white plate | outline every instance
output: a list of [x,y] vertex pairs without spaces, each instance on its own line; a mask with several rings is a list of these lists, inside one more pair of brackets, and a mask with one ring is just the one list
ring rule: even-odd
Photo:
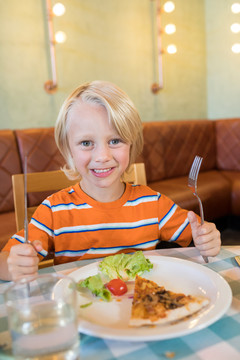
[[[187,320],[174,324],[161,325],[150,327],[131,328],[127,325],[130,317],[132,299],[127,296],[133,294],[133,282],[129,284],[129,289],[128,294],[121,297],[114,297],[113,301],[109,302],[105,302],[93,297],[87,290],[87,295],[78,293],[78,299],[79,305],[88,303],[92,300],[93,304],[85,308],[79,308],[79,331],[86,334],[103,338],[130,341],[148,341],[168,339],[181,336],[195,332],[209,326],[223,316],[230,306],[232,299],[232,293],[228,284],[220,275],[206,267],[189,261],[171,257],[159,256],[146,256],[153,264],[153,268],[150,272],[146,272],[141,276],[154,281],[168,290],[194,295],[202,295],[209,298],[210,304],[204,309],[196,315]],[[69,275],[77,282],[98,273],[98,267],[99,261],[78,269]]]

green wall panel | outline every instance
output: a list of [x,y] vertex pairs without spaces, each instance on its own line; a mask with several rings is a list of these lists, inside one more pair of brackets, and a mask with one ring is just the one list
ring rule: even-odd
[[[0,0],[0,128],[19,128],[53,126],[62,102],[75,87],[84,82],[99,79],[112,81],[125,90],[133,100],[140,113],[142,121],[153,121],[175,119],[202,119],[236,115],[239,110],[239,103],[236,95],[239,89],[239,55],[226,54],[226,44],[222,42],[223,31],[219,25],[226,21],[227,27],[232,14],[226,15],[226,8],[230,2],[225,0],[175,0],[176,10],[171,14],[162,14],[162,25],[172,22],[176,24],[177,32],[170,36],[162,35],[163,47],[172,42],[177,45],[178,51],[175,55],[163,54],[163,70],[164,88],[155,96],[151,91],[151,84],[157,80],[156,16],[156,0],[62,0],[66,8],[66,13],[61,17],[54,18],[54,31],[61,30],[67,34],[67,40],[64,44],[56,45],[56,57],[58,81],[58,91],[51,96],[44,91],[44,82],[50,78],[50,60],[48,46],[45,0]],[[219,56],[224,54],[223,64],[219,64]],[[231,69],[229,73],[225,71],[230,63]],[[212,13],[215,13],[215,21],[212,20]],[[224,93],[220,91],[224,84]],[[227,80],[231,77],[231,83]]]

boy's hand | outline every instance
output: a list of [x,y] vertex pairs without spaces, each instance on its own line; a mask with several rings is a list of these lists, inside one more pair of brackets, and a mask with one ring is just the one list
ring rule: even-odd
[[196,247],[200,252],[202,256],[215,256],[220,252],[221,244],[220,232],[216,229],[216,227],[214,223],[206,222],[202,225],[199,223],[196,215],[194,212],[190,211],[189,213],[188,211],[188,218],[191,226],[193,239],[194,243]]
[[31,244],[27,243],[16,245],[11,247],[10,253],[7,260],[9,273],[10,272],[13,282],[22,277],[36,275],[38,271],[38,267],[39,259],[37,255],[37,251],[41,251],[43,249],[41,241],[35,239]]

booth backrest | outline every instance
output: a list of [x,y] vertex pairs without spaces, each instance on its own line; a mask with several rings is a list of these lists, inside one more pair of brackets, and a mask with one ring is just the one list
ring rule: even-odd
[[175,177],[187,175],[191,166],[193,160],[196,154],[205,158],[201,170],[205,171],[216,168],[216,147],[215,122],[207,120],[195,120],[193,121],[177,121],[157,122],[143,123],[144,147],[141,158],[144,162],[146,167],[147,181],[150,182],[162,180]]
[[[54,137],[54,127],[48,128],[40,128],[17,130],[15,132],[20,155],[21,161],[24,165],[24,158],[27,154],[27,172],[31,173],[34,172],[40,172],[58,170],[63,166],[65,162],[63,158],[56,145]],[[46,198],[51,192],[42,192],[40,193],[30,193],[28,196],[28,200],[29,206],[34,206],[38,204]]]
[[[25,129],[21,130],[1,130],[0,135],[0,213],[14,211],[13,195],[12,190],[12,175],[22,173],[25,154],[28,157],[27,172],[37,172],[57,170],[64,164],[64,160],[57,147],[54,138],[54,127],[48,128]],[[39,203],[39,199],[44,199],[49,193],[41,193],[39,194],[30,194],[28,198],[29,206],[32,206]]]
[[27,154],[28,166],[28,172],[39,172],[55,170],[59,170],[60,166],[64,165],[64,160],[56,145],[54,137],[54,127],[48,128],[40,128],[30,129],[16,130],[15,132],[20,155],[22,164],[24,163],[24,158]]
[[240,119],[224,119],[216,121],[216,141],[217,161],[217,165],[218,169],[222,170],[226,170],[239,171],[240,169]]
[[0,213],[11,211],[14,209],[13,196],[11,178],[13,174],[17,172],[21,174],[22,170],[21,163],[17,146],[14,132],[11,130],[1,130],[0,133]]
[[[145,162],[147,178],[148,183],[174,178],[187,175],[195,155],[201,155],[204,159],[201,167],[201,171],[206,171],[214,169],[240,171],[240,119],[224,119],[222,120],[193,120],[171,121],[160,121],[143,123],[144,147],[143,152],[137,162]],[[14,211],[11,176],[14,174],[22,173],[25,153],[28,157],[28,172],[37,172],[57,170],[64,164],[64,160],[56,145],[54,137],[54,127],[47,128],[39,128],[16,130],[0,130],[0,213]],[[43,199],[49,194],[44,193],[37,195],[31,194],[28,199],[30,207],[39,202],[39,198]]]

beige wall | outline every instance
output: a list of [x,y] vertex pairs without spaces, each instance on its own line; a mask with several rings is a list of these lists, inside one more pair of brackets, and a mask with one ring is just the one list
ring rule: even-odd
[[207,80],[208,118],[212,119],[219,118],[240,117],[240,54],[234,54],[231,50],[232,45],[237,42],[240,43],[240,33],[234,35],[230,30],[231,24],[236,22],[240,23],[240,14],[233,14],[231,11],[231,6],[234,2],[238,2],[240,1],[228,0],[205,0],[206,6],[206,30],[207,68]]
[[[177,32],[170,41],[176,43],[179,52],[175,55],[163,55],[164,89],[155,96],[149,88],[156,79],[156,55],[155,0],[62,0],[66,7],[66,15],[54,19],[54,29],[66,31],[67,41],[62,45],[57,45],[56,50],[59,89],[55,95],[48,95],[43,88],[44,82],[49,79],[50,64],[47,43],[45,8],[45,0],[0,0],[0,128],[22,128],[44,126],[53,126],[62,102],[71,91],[82,82],[98,79],[108,80],[117,84],[129,94],[139,111],[143,121],[178,119],[205,119],[209,113],[212,118],[216,114],[220,117],[228,112],[227,102],[218,103],[215,95],[211,95],[212,88],[219,85],[215,82],[219,75],[214,72],[214,55],[206,53],[212,40],[211,26],[205,25],[205,10],[207,21],[211,21],[210,14],[212,6],[221,3],[217,8],[222,14],[216,13],[217,17],[226,12],[226,7],[230,1],[218,0],[175,0],[176,8],[172,15],[163,15],[162,22],[174,22],[177,27]],[[221,44],[217,33],[214,33],[214,40],[220,51],[225,48],[225,44]],[[229,99],[227,88],[231,89],[230,83],[224,92],[228,102],[233,100],[233,94],[229,92]],[[233,67],[238,68],[240,56],[235,55]],[[167,35],[163,35],[163,45],[168,43]],[[220,76],[222,82],[225,76],[224,71]],[[235,114],[234,110],[228,114]]]

